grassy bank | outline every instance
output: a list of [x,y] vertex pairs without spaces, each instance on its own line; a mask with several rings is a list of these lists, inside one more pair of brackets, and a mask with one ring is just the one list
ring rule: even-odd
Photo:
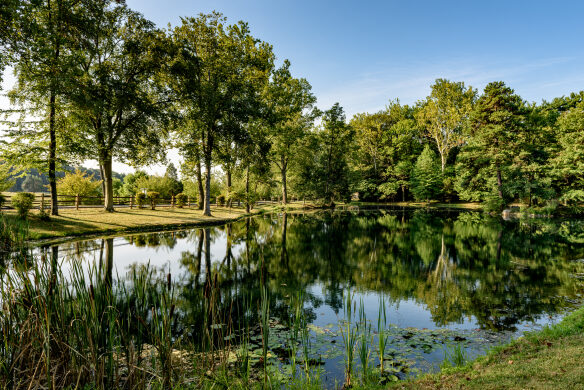
[[495,348],[486,355],[460,368],[447,368],[438,374],[426,376],[420,379],[395,385],[396,388],[408,389],[584,389],[584,370],[582,369],[584,360],[584,306],[562,319],[560,323],[537,332],[531,332],[507,345]]
[[[52,217],[48,220],[41,220],[34,211],[29,218],[29,239],[36,240],[58,238],[137,231],[161,230],[193,226],[200,226],[216,224],[232,221],[248,215],[252,215],[260,213],[283,210],[282,206],[276,205],[265,205],[254,209],[247,215],[244,208],[212,207],[212,217],[204,216],[201,210],[196,209],[160,207],[155,210],[145,209],[136,209],[120,208],[114,213],[109,213],[97,208],[87,208],[78,210],[70,209],[60,209],[60,216]],[[295,210],[313,206],[300,203],[293,203],[286,206],[286,210]],[[16,213],[9,211],[4,214],[9,219],[16,219]]]

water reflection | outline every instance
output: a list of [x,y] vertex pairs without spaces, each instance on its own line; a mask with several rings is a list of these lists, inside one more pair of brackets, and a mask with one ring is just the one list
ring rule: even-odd
[[52,249],[53,256],[82,258],[88,261],[98,259],[106,283],[138,264],[149,263],[172,274],[181,286],[181,311],[185,327],[195,327],[201,322],[203,297],[211,286],[217,286],[221,294],[219,298],[225,316],[229,316],[236,326],[243,317],[245,304],[258,300],[260,284],[265,283],[271,293],[271,313],[282,318],[288,315],[287,297],[304,290],[309,303],[306,308],[309,321],[334,322],[342,307],[343,291],[351,287],[373,296],[382,292],[391,299],[396,318],[418,316],[416,321],[404,324],[428,328],[459,325],[494,330],[515,330],[523,324],[552,317],[581,301],[584,282],[576,276],[584,272],[584,224],[580,221],[502,221],[475,213],[441,213],[401,210],[371,210],[354,214],[343,212],[322,212],[314,214],[282,214],[251,218],[222,226],[163,233],[135,234],[116,238],[71,242]]

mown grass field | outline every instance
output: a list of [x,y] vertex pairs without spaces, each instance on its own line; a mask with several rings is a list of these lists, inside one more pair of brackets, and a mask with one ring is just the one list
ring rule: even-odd
[[[85,208],[77,210],[70,208],[64,208],[59,211],[60,216],[51,216],[50,220],[44,221],[39,218],[37,211],[33,211],[29,217],[29,239],[35,240],[81,236],[95,234],[103,234],[132,231],[139,231],[160,230],[192,226],[222,223],[238,219],[247,215],[244,208],[235,208],[217,207],[213,206],[211,217],[204,216],[202,211],[194,208],[183,208],[157,207],[154,211],[149,208],[139,209],[119,208],[113,213],[106,212],[99,208]],[[276,205],[264,205],[260,207],[252,209],[251,214],[282,210],[282,206]],[[286,210],[296,210],[312,206],[299,203],[293,203],[286,206]],[[5,216],[16,218],[15,211],[4,211]]]

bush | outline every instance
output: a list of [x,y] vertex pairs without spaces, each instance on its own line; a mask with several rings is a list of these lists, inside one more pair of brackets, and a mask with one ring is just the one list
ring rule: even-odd
[[153,210],[155,210],[155,208],[160,197],[160,193],[159,192],[151,191],[147,193],[147,196],[150,201],[152,211]]
[[218,206],[224,206],[226,200],[224,195],[223,194],[216,196],[216,202]]
[[177,207],[182,208],[185,206],[188,200],[188,199],[187,195],[183,193],[178,193],[175,198]]
[[0,193],[0,209],[5,205],[6,201],[6,196]]
[[22,219],[26,219],[29,213],[33,206],[34,198],[35,200],[35,195],[31,193],[22,192],[16,194],[12,196],[11,201],[13,207],[17,210],[18,214]]
[[142,209],[147,202],[147,198],[146,194],[140,192],[135,195],[135,200],[137,205],[139,209]]

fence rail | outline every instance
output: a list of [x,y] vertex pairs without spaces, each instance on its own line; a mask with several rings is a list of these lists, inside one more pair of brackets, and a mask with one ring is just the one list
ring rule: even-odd
[[[98,208],[103,207],[104,201],[104,196],[86,196],[64,195],[59,195],[57,199],[58,207],[81,209],[79,208]],[[113,196],[113,203],[114,207],[131,208],[138,208],[136,201],[135,196]],[[35,193],[35,197],[33,204],[33,209],[51,209],[51,204],[50,194],[42,193]],[[178,207],[175,196],[168,198],[159,198],[156,203],[156,207]],[[282,200],[279,196],[269,199],[261,199],[254,202],[254,205],[258,205],[281,204]],[[198,207],[198,202],[188,197],[184,207]],[[300,202],[305,202],[305,199],[293,198],[289,199],[289,203]],[[237,207],[243,206],[245,202],[237,201],[233,201],[232,205],[237,205]],[[13,209],[8,198],[4,208]],[[150,207],[150,201],[147,200],[143,207],[146,208]],[[210,205],[218,207],[217,200]]]

